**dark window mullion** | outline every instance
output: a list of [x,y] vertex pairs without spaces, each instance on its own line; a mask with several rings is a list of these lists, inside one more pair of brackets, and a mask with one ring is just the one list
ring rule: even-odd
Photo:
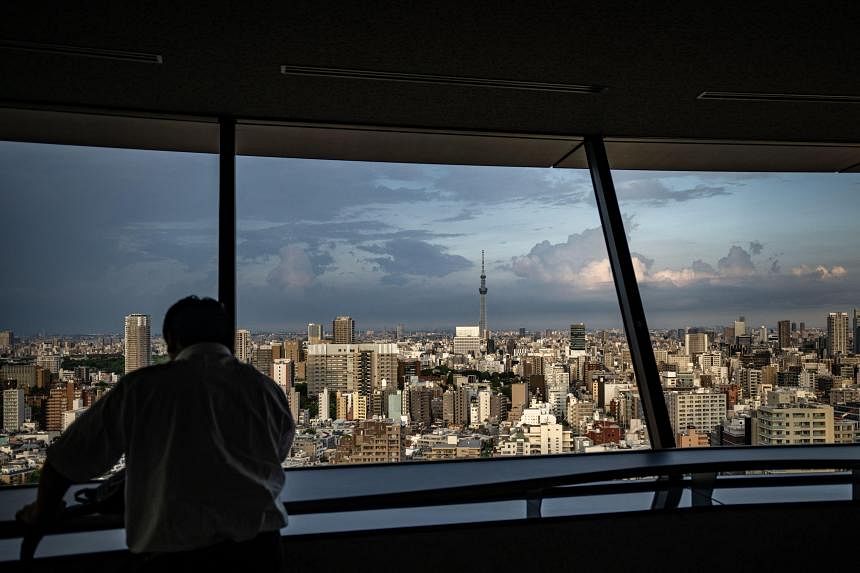
[[225,306],[231,325],[231,332],[235,332],[236,328],[236,174],[236,124],[234,119],[221,117],[219,121],[219,243],[218,270],[218,298]]
[[613,275],[637,384],[652,447],[658,449],[675,447],[675,441],[662,389],[633,265],[603,140],[601,136],[586,136],[584,145]]

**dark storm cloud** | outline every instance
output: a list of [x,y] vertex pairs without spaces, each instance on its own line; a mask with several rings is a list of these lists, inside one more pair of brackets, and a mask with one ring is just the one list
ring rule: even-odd
[[[408,239],[389,240],[379,245],[370,245],[358,247],[370,253],[383,256],[367,258],[368,262],[375,264],[385,274],[397,279],[408,276],[443,277],[455,272],[473,267],[473,263],[462,256],[446,254],[447,248],[420,240]],[[392,279],[388,278],[390,284]]]
[[[238,215],[240,219],[258,219],[290,222],[305,221],[329,221],[348,209],[376,204],[391,204],[434,201],[440,199],[440,192],[432,186],[433,179],[423,169],[394,164],[254,157],[241,157],[237,166]],[[253,200],[242,200],[244,192],[253,193]]]
[[445,168],[441,176],[434,181],[434,185],[446,199],[462,201],[477,204],[495,204],[511,202],[518,202],[559,205],[583,202],[594,194],[587,173],[576,170],[565,170],[555,174],[548,169],[531,168],[450,166]]
[[462,210],[459,214],[448,217],[438,219],[434,222],[440,223],[449,222],[458,222],[474,220],[477,216],[474,211]]
[[761,242],[757,241],[753,241],[749,243],[749,252],[753,255],[759,255],[762,251],[764,246]]
[[192,293],[216,295],[215,265],[217,254],[217,158],[211,155],[0,142],[0,230],[4,244],[17,245],[3,253],[4,268],[14,269],[14,284],[0,284],[0,316],[6,325],[23,333],[39,331],[68,332],[120,331],[123,316],[131,311],[152,313],[156,329],[166,307],[180,297]]
[[680,190],[674,190],[667,187],[661,179],[636,179],[628,181],[624,181],[618,184],[618,195],[620,203],[633,202],[644,203],[653,206],[661,206],[673,202],[682,202],[732,194],[722,186],[716,186],[698,185],[694,187]]

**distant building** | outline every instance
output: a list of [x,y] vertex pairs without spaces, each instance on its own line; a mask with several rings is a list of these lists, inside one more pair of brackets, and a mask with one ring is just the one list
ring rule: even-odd
[[570,331],[569,348],[571,356],[584,355],[586,350],[586,329],[584,323],[574,323],[570,325]]
[[[855,354],[860,354],[860,309],[855,308],[853,311],[852,332],[853,338],[853,350]],[[2,346],[1,342],[0,346]]]
[[753,413],[752,445],[785,445],[834,443],[834,412],[832,406],[820,404],[778,404],[774,405],[763,406]]
[[54,374],[59,374],[62,362],[62,357],[58,355],[44,355],[36,357],[36,365],[45,369]]
[[676,437],[676,444],[678,448],[708,447],[710,444],[710,436],[708,433],[692,428],[678,433]]
[[685,335],[685,347],[688,355],[692,357],[697,356],[706,352],[709,350],[708,339],[708,335],[705,333],[690,333]]
[[274,381],[280,385],[284,390],[286,392],[295,386],[295,363],[289,359],[279,358],[273,360],[273,365],[272,365]]
[[707,432],[712,432],[726,417],[726,405],[727,399],[726,394],[718,391],[708,390],[699,390],[695,391],[671,391],[666,393],[666,399],[673,431],[677,434],[685,430],[693,428]]
[[402,433],[400,423],[383,420],[362,420],[356,424],[353,435],[346,435],[342,437],[332,458],[332,464],[384,463],[398,462],[402,461],[404,454],[404,437]]
[[273,368],[272,349],[270,345],[260,345],[252,351],[250,364],[260,372],[271,378],[273,375]]
[[355,341],[355,322],[350,316],[339,316],[332,322],[332,330],[335,344],[353,344]]
[[375,390],[382,388],[382,380],[393,381],[397,378],[399,349],[394,343],[364,343],[362,344],[313,344],[308,346],[306,374],[308,385],[308,391],[312,394],[319,394],[324,387],[334,392],[349,392],[358,391],[368,396]]
[[323,340],[323,332],[322,325],[315,323],[308,323],[308,344],[320,344]]
[[782,320],[778,322],[778,343],[780,349],[788,349],[791,345],[791,324],[789,320]]
[[240,329],[236,331],[234,349],[235,357],[242,362],[246,363],[250,362],[251,356],[251,334],[249,330]]
[[848,347],[848,315],[844,312],[833,312],[828,314],[827,323],[827,349],[829,357],[834,357],[839,354],[846,354]]
[[482,340],[479,326],[457,326],[455,330],[456,334],[453,340],[453,350],[454,354],[476,354],[480,353]]
[[327,421],[331,419],[330,414],[330,394],[328,388],[324,388],[318,395],[318,414],[317,418],[322,421]]
[[125,317],[124,340],[125,373],[126,374],[151,364],[151,319],[149,315],[141,314],[132,314]]
[[9,330],[0,331],[0,351],[10,350],[14,345],[14,336],[13,331]]
[[27,416],[27,409],[25,401],[25,395],[23,387],[3,390],[2,415],[3,413],[3,429],[7,432],[17,432],[21,430]]

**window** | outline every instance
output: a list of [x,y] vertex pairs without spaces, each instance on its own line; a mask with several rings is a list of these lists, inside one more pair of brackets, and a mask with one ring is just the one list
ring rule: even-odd
[[0,232],[2,236],[4,277],[0,287],[0,382],[3,386],[3,451],[0,455],[0,481],[15,484],[36,481],[47,443],[112,386],[126,370],[167,359],[160,335],[162,318],[169,305],[189,293],[217,297],[217,155],[12,142],[0,142]]
[[238,306],[237,354],[281,383],[301,424],[288,466],[628,450],[649,447],[589,175],[584,170],[328,160],[240,155],[237,162]]
[[[834,415],[834,409],[856,403],[860,313],[855,307],[860,266],[854,213],[860,204],[860,174],[812,173],[614,171],[613,177],[629,237],[629,242],[662,380],[688,375],[689,387],[672,391],[726,397],[717,423],[697,428],[711,435],[711,444],[772,443],[782,427],[809,427],[812,419],[826,427],[826,443],[834,443],[834,423],[850,421],[850,441],[858,441],[858,418]],[[786,433],[780,443],[809,443],[807,431]]]

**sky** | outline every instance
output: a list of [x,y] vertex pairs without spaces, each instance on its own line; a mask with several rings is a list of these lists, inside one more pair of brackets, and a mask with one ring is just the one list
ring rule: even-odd
[[[449,329],[478,322],[481,249],[486,250],[488,328],[564,328],[572,322],[585,322],[588,328],[620,327],[620,317],[589,177],[585,170],[395,164],[249,157],[239,157],[237,167],[238,325],[257,331],[300,330],[310,321],[330,326],[335,315],[352,315],[359,330],[392,328],[400,322],[410,329]],[[135,312],[151,313],[156,331],[167,306],[186,294],[215,296],[217,289],[217,159],[214,155],[0,142],[0,237],[3,243],[0,288],[0,327],[24,335],[120,332],[124,315]],[[787,319],[823,327],[827,311],[849,311],[860,299],[860,236],[855,229],[860,199],[860,174],[685,173],[613,171],[650,328],[726,325],[742,314],[755,326]]]

